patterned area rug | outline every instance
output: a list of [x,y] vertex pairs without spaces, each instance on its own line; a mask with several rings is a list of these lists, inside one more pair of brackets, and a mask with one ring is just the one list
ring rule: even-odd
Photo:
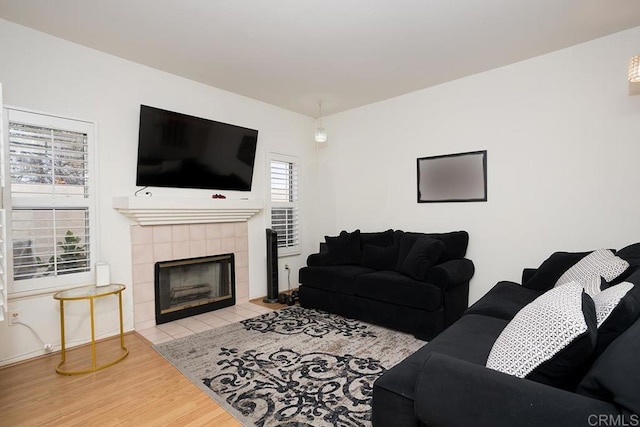
[[226,326],[154,346],[157,351],[245,425],[268,426],[370,426],[372,387],[374,381],[386,371],[425,344],[412,336],[328,313],[294,306]]

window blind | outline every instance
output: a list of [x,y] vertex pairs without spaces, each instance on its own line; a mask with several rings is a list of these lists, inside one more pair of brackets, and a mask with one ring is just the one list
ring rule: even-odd
[[9,122],[9,148],[11,191],[12,197],[41,196],[88,197],[88,146],[87,135],[83,133],[19,123]]
[[284,255],[299,252],[299,246],[298,186],[298,168],[296,162],[272,159],[270,163],[271,191],[271,227],[277,232],[279,253]]
[[7,248],[6,241],[6,213],[5,209],[0,209],[0,321],[4,321],[7,308],[7,297],[8,293],[7,284],[7,271],[6,248]]
[[[87,274],[91,272],[93,221],[93,198],[91,192],[90,136],[92,125],[84,122],[20,111],[8,110],[8,179],[11,206],[8,215],[10,238],[12,253],[9,269],[13,278],[13,292],[28,291],[57,286],[69,286],[81,280],[88,282],[93,279]],[[84,276],[69,280],[70,275],[84,272]],[[66,279],[55,280],[62,274]]]
[[87,209],[21,209],[12,210],[13,254],[13,274],[14,280],[20,280],[89,271],[90,247],[90,239],[89,222]]
[[[0,198],[1,207],[0,212],[0,322],[4,321],[7,310],[8,291],[7,280],[7,261],[6,257],[7,249],[6,212],[3,202]],[[4,117],[2,84],[0,82],[0,145],[2,148],[0,151],[0,159],[4,159]],[[4,163],[0,163],[0,190],[4,198],[5,176],[5,170]]]

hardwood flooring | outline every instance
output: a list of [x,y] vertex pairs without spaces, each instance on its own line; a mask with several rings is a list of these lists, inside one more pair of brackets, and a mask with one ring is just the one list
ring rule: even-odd
[[[60,360],[59,352],[0,369],[0,425],[5,426],[137,426],[238,426],[242,425],[150,347],[149,343],[135,332],[125,335],[125,344],[129,349],[129,355],[117,364],[98,372],[75,376],[64,376],[56,373],[55,369]],[[109,357],[119,350],[119,338],[111,338],[99,343],[98,354]],[[90,359],[87,345],[67,352],[67,360],[73,365]]]
[[[55,369],[60,360],[59,352],[33,359],[0,369],[0,426],[211,426],[222,427],[241,426],[241,424],[162,357],[151,348],[151,342],[134,332],[125,335],[125,344],[129,350],[129,355],[119,363],[98,372],[73,376],[64,376],[56,373]],[[67,362],[63,368],[71,370],[88,368],[91,360],[89,344],[67,351]],[[97,364],[115,359],[120,352],[118,336],[97,343]],[[264,303],[260,297],[250,302],[272,309],[280,309],[287,305],[275,303]]]

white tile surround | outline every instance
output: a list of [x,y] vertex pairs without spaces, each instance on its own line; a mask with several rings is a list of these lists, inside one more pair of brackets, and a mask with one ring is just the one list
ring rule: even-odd
[[[248,267],[248,236],[247,221],[237,222],[212,223],[204,224],[151,225],[146,226],[132,225],[131,231],[133,275],[132,280],[135,327],[136,331],[169,328],[165,325],[190,323],[187,318],[155,327],[154,262],[230,253],[235,253],[236,299],[236,307],[256,306],[259,312],[261,307],[248,303],[249,296]],[[218,317],[222,322],[237,316],[233,306],[227,309],[217,310],[213,313],[220,313],[212,318],[214,323]],[[191,318],[210,318],[208,313]]]

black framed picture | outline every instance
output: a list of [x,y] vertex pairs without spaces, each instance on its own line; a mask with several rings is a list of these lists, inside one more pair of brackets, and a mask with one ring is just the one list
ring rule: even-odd
[[417,158],[417,203],[458,202],[476,202],[487,201],[487,150]]

